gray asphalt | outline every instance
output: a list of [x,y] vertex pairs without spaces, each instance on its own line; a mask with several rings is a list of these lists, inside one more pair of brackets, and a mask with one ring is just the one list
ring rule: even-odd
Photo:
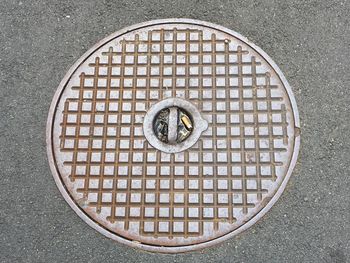
[[[349,68],[350,46],[349,1],[215,1],[142,1],[138,0],[114,1],[76,1],[2,0],[0,6],[0,262],[236,262],[350,262],[350,72]],[[204,20],[222,25],[243,34],[269,54],[282,70],[293,88],[299,108],[302,135],[301,154],[296,168],[283,196],[261,221],[244,233],[218,246],[197,252],[174,255],[151,254],[123,246],[102,236],[81,220],[66,203],[57,189],[49,169],[46,155],[45,136],[46,120],[50,103],[57,86],[71,65],[88,49],[102,38],[126,26],[149,20],[170,17],[184,17]]]

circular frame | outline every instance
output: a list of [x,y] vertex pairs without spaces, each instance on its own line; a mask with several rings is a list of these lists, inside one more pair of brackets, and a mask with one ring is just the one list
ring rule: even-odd
[[229,34],[242,41],[249,46],[263,57],[269,65],[273,68],[283,84],[288,96],[293,112],[295,129],[300,129],[299,114],[292,90],[281,70],[266,53],[246,38],[236,32],[215,24],[191,19],[175,18],[173,19],[166,19],[149,21],[131,26],[118,31],[112,34],[100,41],[90,49],[74,63],[60,83],[54,96],[49,111],[46,129],[46,139],[48,159],[51,171],[58,188],[66,201],[77,214],[81,218],[90,226],[107,237],[129,246],[142,249],[153,252],[172,253],[176,253],[196,250],[206,248],[210,246],[218,244],[242,232],[250,227],[266,214],[276,202],[283,192],[291,175],[297,160],[300,146],[300,133],[297,131],[294,139],[294,147],[292,156],[290,160],[288,169],[282,182],[275,194],[267,204],[253,217],[243,225],[232,231],[220,237],[202,243],[191,245],[171,247],[167,247],[143,244],[138,242],[134,242],[126,238],[116,234],[103,227],[88,216],[71,197],[67,191],[60,177],[53,150],[53,145],[52,140],[53,136],[53,122],[56,112],[56,107],[65,88],[71,76],[79,66],[94,52],[103,45],[111,41],[115,38],[134,30],[141,29],[148,26],[166,24],[188,24],[202,26],[217,30]]

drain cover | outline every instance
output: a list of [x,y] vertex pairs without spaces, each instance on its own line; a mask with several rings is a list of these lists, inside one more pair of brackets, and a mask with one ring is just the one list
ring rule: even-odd
[[267,212],[280,196],[290,176],[297,157],[299,146],[299,118],[293,94],[284,76],[275,64],[263,51],[235,32],[213,24],[193,20],[173,19],[148,22],[119,31],[100,42],[79,59],[63,79],[53,100],[48,120],[47,133],[48,154],[52,171],[57,184],[64,197],[77,214],[91,226],[108,237],[132,246],[159,252],[181,252],[200,248],[220,242],[239,233],[253,224]]

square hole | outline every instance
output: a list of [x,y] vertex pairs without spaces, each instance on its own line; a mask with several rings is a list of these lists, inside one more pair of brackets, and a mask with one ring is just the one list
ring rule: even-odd
[[140,203],[141,201],[141,194],[139,193],[131,193],[130,196],[130,202],[133,203]]
[[153,193],[146,193],[145,196],[145,202],[148,203],[155,203],[155,194]]
[[174,188],[177,189],[184,189],[184,180],[175,180],[174,183]]
[[92,153],[91,154],[91,160],[94,162],[100,162],[101,160],[102,155],[101,154],[100,152],[94,152]]
[[147,174],[148,176],[152,176],[156,175],[157,168],[155,167],[157,166],[147,166]]
[[212,162],[213,160],[213,153],[207,152],[203,152],[202,156],[203,160],[203,162]]
[[241,153],[239,152],[232,152],[231,154],[231,158],[232,162],[241,162]]
[[199,194],[195,193],[192,194],[192,193],[188,195],[188,202],[191,203],[199,203]]
[[199,170],[197,166],[190,166],[189,169],[189,175],[193,175],[191,176],[195,175],[198,175]]
[[86,171],[86,167],[84,166],[77,166],[76,169],[76,174],[79,175],[85,175]]
[[191,189],[199,189],[199,181],[197,180],[192,180],[194,179],[190,180],[189,179],[188,188]]
[[155,228],[154,230],[154,222],[144,222],[144,231],[147,232],[154,232]]
[[256,174],[256,166],[246,166],[246,175],[249,176],[255,176]]
[[159,232],[169,232],[169,222],[159,222],[158,224],[159,228]]
[[270,153],[266,152],[262,152],[258,155],[260,155],[260,162],[270,162]]
[[243,201],[242,194],[233,194],[232,202],[235,204],[242,204]]
[[198,233],[199,231],[199,223],[197,222],[188,222],[188,232],[193,233]]
[[261,123],[267,123],[268,121],[268,115],[264,113],[259,113],[258,116],[258,122]]
[[182,193],[175,193],[174,196],[174,203],[184,203],[184,194]]
[[190,64],[198,64],[199,62],[199,56],[197,55],[190,55],[190,59],[189,60]]
[[203,210],[203,217],[206,218],[213,218],[214,216],[214,208],[204,207]]
[[100,175],[100,166],[90,166],[90,175]]
[[173,209],[173,216],[176,217],[184,217],[184,208],[180,207],[176,207],[174,208]]
[[259,147],[262,149],[266,149],[270,147],[270,144],[268,139],[259,139]]
[[226,134],[227,130],[227,127],[216,127],[216,132],[217,136],[226,136],[227,132]]
[[160,187],[159,185],[160,189],[169,189],[170,187],[170,180],[167,180],[164,179],[160,180]]
[[217,102],[216,105],[216,110],[219,111],[225,111],[226,109],[226,102]]
[[126,166],[118,166],[118,175],[124,176],[128,174],[128,167]]
[[230,117],[230,122],[236,124],[240,123],[240,118],[239,114],[231,114]]
[[226,189],[228,189],[228,182],[229,181],[225,180],[220,179],[219,181],[218,179],[217,188],[221,190]]
[[123,152],[119,154],[119,162],[124,163],[128,162],[129,160],[129,153],[126,152],[126,153]]
[[261,166],[260,169],[261,175],[264,176],[271,176],[271,167],[269,166]]
[[212,56],[210,55],[203,55],[203,63],[206,64],[211,64],[212,60]]
[[184,222],[174,222],[173,225],[173,231],[176,232],[184,232]]
[[243,140],[245,141],[245,148],[248,149],[254,149],[255,147],[255,143],[254,139],[247,139]]
[[199,68],[197,67],[190,67],[190,75],[198,75],[199,73]]
[[240,106],[238,101],[234,101],[236,102],[230,102],[230,108],[232,111],[236,111],[240,110]]
[[126,189],[127,187],[127,180],[121,179],[120,178],[117,182],[117,189]]
[[244,127],[244,135],[249,136],[253,136],[254,134],[254,128],[252,127]]
[[110,175],[114,175],[114,169],[115,171],[114,166],[105,166],[104,169],[104,175],[108,175],[106,176]]
[[232,128],[231,126],[231,131],[230,132],[232,136],[239,136],[240,134],[240,127],[234,126]]
[[213,174],[213,167],[211,166],[204,166],[203,169],[203,175],[208,176],[212,176]]
[[160,52],[160,44],[152,44],[151,51],[152,53],[156,53]]
[[132,67],[124,67],[124,75],[127,76],[132,76],[134,73],[134,68]]
[[218,166],[217,169],[217,174],[220,176],[226,176],[228,175],[228,171],[227,166]]
[[200,209],[191,207],[189,208],[188,209],[188,217],[191,218],[198,218],[199,216],[199,210]]
[[87,159],[87,153],[85,152],[78,152],[77,155],[77,161],[86,161]]
[[226,149],[227,147],[227,145],[226,140],[222,140],[218,139],[217,142],[217,148],[220,149]]
[[116,199],[117,203],[124,203],[126,202],[127,194],[125,193],[117,193],[116,195]]
[[241,168],[240,166],[232,166],[232,175],[235,176],[241,176],[242,175]]
[[219,55],[216,55],[216,63],[224,63],[225,61],[225,56],[221,54],[217,54]]
[[164,64],[173,64],[173,56],[171,55],[164,55],[163,58]]
[[259,135],[268,135],[269,133],[268,127],[259,127]]
[[154,180],[146,180],[146,189],[155,189],[156,187],[156,181]]
[[249,189],[257,189],[257,181],[255,180],[247,180],[246,183],[246,188]]
[[115,215],[118,217],[125,217],[125,207],[116,207]]
[[162,203],[169,203],[170,197],[169,199],[169,194],[165,193],[161,193],[159,196],[159,202]]
[[[101,149],[102,147],[102,140],[98,139],[94,139],[92,144],[92,148],[95,149]],[[80,144],[80,141],[79,142]]]
[[222,207],[218,208],[218,217],[221,218],[228,218],[228,208],[227,208]]
[[204,139],[202,140],[203,142],[203,148],[206,149],[212,149],[213,147],[213,141],[211,140]]
[[218,152],[217,155],[217,162],[227,162],[227,153],[225,152]]
[[278,135],[283,135],[283,128],[280,126],[274,126],[273,129],[273,135],[280,136]]
[[127,114],[123,114],[122,117],[122,123],[125,123],[130,124],[131,120],[131,115]]
[[142,175],[143,167],[141,166],[132,166],[132,175],[137,175],[135,176],[139,175]]
[[129,213],[130,217],[139,217],[140,215],[140,207],[130,207]]
[[[170,175],[170,167],[168,166],[161,166],[160,169],[160,175]],[[154,174],[155,176],[155,173]]]
[[282,115],[278,113],[279,114],[275,113],[273,114],[272,115],[272,122],[275,123],[281,123],[282,121]]
[[172,75],[172,67],[164,67],[163,70],[163,75]]
[[254,109],[253,104],[253,103],[249,101],[245,101],[243,104],[243,109],[246,111],[250,111]]
[[226,123],[226,114],[217,114],[216,117],[216,122],[219,123]]
[[155,208],[153,207],[145,207],[145,209],[144,213],[145,217],[154,217],[155,213]]
[[184,167],[182,166],[176,166],[175,169],[175,175],[184,175]]
[[214,189],[214,184],[213,180],[203,180],[203,189]]
[[167,207],[160,207],[159,210],[159,217],[169,217],[169,208]]
[[225,87],[226,83],[225,78],[223,78],[217,77],[216,80],[216,87]]

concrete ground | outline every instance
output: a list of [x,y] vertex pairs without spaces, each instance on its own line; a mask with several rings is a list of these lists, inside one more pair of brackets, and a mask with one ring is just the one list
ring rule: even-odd
[[[2,0],[0,4],[0,218],[0,262],[236,262],[350,262],[350,73],[349,69],[350,47],[350,1],[298,1],[258,1],[253,0],[237,1],[198,1],[128,0],[124,1]],[[95,231],[80,219],[66,203],[56,187],[50,171],[46,156],[45,133],[46,120],[50,103],[57,86],[71,65],[88,49],[102,38],[126,26],[149,20],[170,17],[184,17],[214,22],[241,33],[267,52],[280,67],[293,88],[299,108],[302,126],[302,141],[299,161],[283,196],[266,216],[246,232],[218,246],[197,252],[174,255],[153,254],[129,248],[112,241]]]

